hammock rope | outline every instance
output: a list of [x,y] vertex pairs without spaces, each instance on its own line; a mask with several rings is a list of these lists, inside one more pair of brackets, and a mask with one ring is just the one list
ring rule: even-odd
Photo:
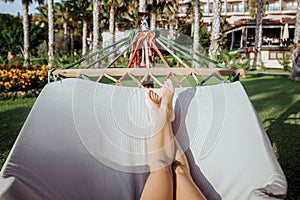
[[[177,43],[159,34],[159,31],[144,31],[134,30],[126,37],[116,42],[88,55],[83,57],[75,62],[62,68],[62,73],[53,73],[56,69],[50,70],[48,74],[48,81],[52,80],[56,81],[57,80],[63,79],[64,76],[69,77],[68,75],[75,74],[65,71],[80,65],[82,71],[77,72],[77,78],[89,79],[91,75],[96,75],[98,83],[102,80],[103,76],[116,83],[116,85],[123,85],[122,81],[127,77],[131,78],[139,87],[143,87],[143,83],[151,81],[156,83],[160,86],[164,84],[155,76],[161,76],[164,74],[165,79],[172,77],[177,84],[177,87],[181,86],[184,80],[186,80],[188,76],[192,77],[197,85],[202,85],[212,77],[216,77],[218,80],[223,81],[218,70],[210,70],[214,68],[209,68],[210,63],[219,68],[230,69],[225,66],[200,53],[197,53],[183,45]],[[112,68],[116,69],[116,73],[109,70],[120,58],[123,54],[129,56],[129,61],[127,65],[121,68],[153,68],[155,64],[155,56],[159,56],[166,68],[171,68],[156,45],[157,44],[164,50],[169,53],[178,64],[181,64],[182,68],[177,68],[166,73],[158,74],[157,71],[140,71],[139,74],[140,78],[136,78],[137,74],[130,73],[130,69],[126,70],[120,74],[120,68]],[[207,77],[200,82],[197,76],[202,76],[208,73],[201,74],[204,71],[193,71],[189,65],[191,61],[196,62],[204,69],[206,68],[210,73]],[[118,55],[103,68],[103,64],[107,61],[106,59],[121,49],[124,48]],[[87,69],[94,70],[98,68],[104,70],[100,72],[94,71],[91,73],[83,70]],[[92,62],[86,65],[81,65],[82,62],[89,60],[92,59]],[[187,69],[191,69],[191,71],[182,72],[183,67]],[[232,80],[236,80],[236,78],[231,78]],[[179,75],[184,77],[176,77]],[[95,67],[96,63],[99,65]],[[151,62],[149,62],[151,57]]]

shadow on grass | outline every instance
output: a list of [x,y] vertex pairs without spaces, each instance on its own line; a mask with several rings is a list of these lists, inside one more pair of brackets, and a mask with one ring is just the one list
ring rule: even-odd
[[276,119],[272,118],[264,120],[264,123],[269,122],[270,126],[266,130],[273,144],[277,147],[278,155],[278,159],[284,172],[287,179],[288,185],[288,194],[287,199],[300,199],[300,191],[299,187],[300,183],[300,160],[299,156],[300,150],[300,100],[289,107],[281,116]]
[[288,182],[288,192],[287,199],[300,199],[300,191],[299,187],[300,183],[300,159],[299,155],[300,151],[300,84],[290,80],[285,76],[253,76],[249,79],[242,80],[243,84],[251,101],[259,115],[264,125],[264,127],[273,145],[274,149]]
[[0,112],[0,121],[1,119],[0,128],[0,168],[1,170],[2,166],[6,159],[24,123],[30,111],[31,107],[32,106],[22,106],[18,107]]

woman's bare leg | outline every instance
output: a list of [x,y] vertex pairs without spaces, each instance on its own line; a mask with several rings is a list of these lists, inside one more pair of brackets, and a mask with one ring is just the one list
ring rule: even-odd
[[174,93],[174,88],[170,88],[167,81],[164,86],[169,88],[162,88],[163,99],[160,103],[160,97],[156,93],[151,90],[148,91],[146,96],[147,98],[147,102],[150,112],[151,119],[153,123],[153,132],[154,134],[150,146],[148,150],[147,161],[150,168],[150,173],[149,177],[148,177],[141,195],[141,200],[148,199],[154,199],[171,200],[173,199],[174,187],[173,175],[171,165],[174,159],[175,150],[173,141],[174,137],[172,132],[171,123],[174,118],[170,118],[170,116],[174,116],[173,111],[169,106],[170,101],[172,104],[172,100]]
[[[176,194],[176,199],[205,199],[204,195],[200,191],[195,184],[191,176],[188,162],[180,146],[173,135],[171,124],[175,117],[172,105],[172,101],[174,93],[174,89],[171,81],[167,80],[161,89],[162,93],[162,98],[161,103],[158,95],[151,90],[147,92],[147,98],[151,116],[153,123],[153,127],[154,135],[149,148],[147,157],[150,170],[150,174],[145,184],[141,197],[142,200],[147,199],[161,199],[163,200],[174,199],[174,189],[176,189],[175,196]],[[172,163],[175,159],[178,164],[173,170],[171,166]]]
[[187,170],[185,166],[184,168],[181,164],[177,164],[174,168],[173,171],[175,178],[176,186],[175,188],[176,192],[175,196],[176,196],[175,200],[183,200],[187,199],[192,200],[207,200],[201,191],[194,182],[190,174]]
[[191,175],[189,163],[187,158],[183,150],[178,142],[175,137],[174,142],[176,151],[175,155],[175,159],[173,168],[173,172],[175,181],[175,199],[180,200],[190,199],[191,200],[205,200],[206,198],[196,184],[195,184]]

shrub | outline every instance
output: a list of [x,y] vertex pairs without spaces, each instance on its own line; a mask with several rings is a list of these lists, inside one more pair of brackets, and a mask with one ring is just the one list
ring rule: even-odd
[[290,62],[290,54],[288,53],[284,53],[282,59],[281,57],[278,61],[283,67],[283,71],[289,72],[291,71]]
[[42,66],[38,65],[26,67],[24,67],[20,64],[13,64],[9,66],[5,65],[0,65],[0,92],[5,92],[24,91],[28,91],[34,89],[38,89],[36,90],[43,88],[46,83],[48,82],[47,78],[49,67],[47,66]]

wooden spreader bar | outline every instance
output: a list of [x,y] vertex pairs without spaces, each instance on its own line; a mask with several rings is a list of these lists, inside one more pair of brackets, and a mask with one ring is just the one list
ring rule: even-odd
[[155,76],[166,76],[170,74],[170,73],[181,76],[185,76],[194,74],[196,75],[207,76],[213,73],[223,76],[227,76],[231,73],[240,73],[241,77],[246,77],[245,71],[242,69],[220,68],[109,68],[105,69],[60,69],[53,71],[53,75],[60,75],[64,77],[77,77],[80,75],[84,75],[90,77],[101,77],[105,75],[114,76],[122,76],[128,72],[134,76],[144,76],[148,74],[151,74]]

